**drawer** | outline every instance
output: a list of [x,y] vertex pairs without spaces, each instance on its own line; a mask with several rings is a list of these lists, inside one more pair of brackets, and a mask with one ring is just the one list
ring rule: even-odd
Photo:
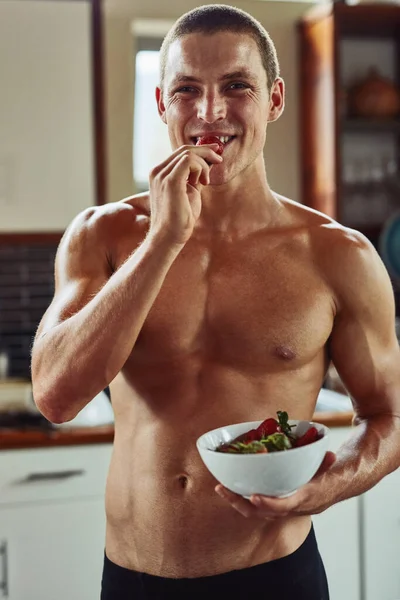
[[86,497],[104,496],[107,476],[112,450],[112,444],[101,444],[97,445],[25,450],[13,450],[0,452],[0,505],[43,501],[64,500]]

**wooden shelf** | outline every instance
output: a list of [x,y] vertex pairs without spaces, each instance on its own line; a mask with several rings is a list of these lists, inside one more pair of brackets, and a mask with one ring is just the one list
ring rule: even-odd
[[[334,2],[333,4],[315,6],[302,17],[298,24],[299,38],[299,55],[298,60],[300,89],[299,93],[300,101],[301,185],[301,199],[303,203],[334,218],[340,218],[343,212],[341,190],[344,151],[343,142],[345,136],[360,134],[366,138],[359,143],[373,145],[378,134],[388,137],[394,143],[396,156],[400,151],[400,115],[389,119],[364,119],[342,115],[341,108],[343,101],[342,94],[345,69],[344,63],[352,48],[343,48],[340,43],[349,37],[359,41],[371,38],[385,38],[389,40],[395,57],[400,56],[400,4],[367,4],[349,5],[344,2]],[[392,78],[396,86],[400,86],[400,62],[395,60]],[[371,57],[365,56],[365,70],[371,66]],[[369,234],[376,239],[376,227]],[[373,139],[366,139],[367,134]]]
[[[299,44],[298,66],[299,70],[300,144],[301,202],[363,233],[380,253],[379,241],[383,224],[362,225],[345,223],[345,196],[343,192],[344,162],[350,151],[357,155],[354,149],[359,135],[358,145],[369,147],[370,154],[374,154],[376,145],[380,157],[387,152],[384,144],[377,145],[379,134],[393,145],[393,153],[397,161],[400,154],[400,115],[391,119],[361,119],[343,115],[343,85],[351,73],[360,75],[387,59],[375,49],[383,44],[390,49],[394,59],[390,64],[391,78],[396,86],[400,85],[400,4],[376,3],[349,5],[344,1],[327,4],[316,4],[298,22]],[[400,315],[400,295],[397,295],[396,314]],[[357,50],[358,55],[354,61],[351,53]],[[345,148],[344,140],[353,142]]]
[[341,128],[344,133],[387,133],[400,134],[400,119],[376,119],[346,118],[341,121]]
[[335,2],[333,6],[333,12],[335,15],[339,37],[346,37],[382,38],[395,37],[398,35],[400,26],[400,12],[399,7],[396,3],[390,4],[375,3],[365,4],[349,5],[343,2]]

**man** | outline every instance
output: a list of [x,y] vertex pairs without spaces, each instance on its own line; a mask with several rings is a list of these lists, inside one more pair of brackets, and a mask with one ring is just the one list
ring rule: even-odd
[[[272,192],[267,182],[263,154],[267,124],[278,119],[284,108],[284,88],[273,43],[261,25],[246,13],[228,6],[211,5],[194,10],[179,19],[163,43],[157,103],[161,118],[167,124],[173,153],[150,173],[150,192],[105,206],[88,209],[78,216],[65,233],[56,258],[56,294],[38,329],[32,356],[34,395],[40,411],[54,423],[72,419],[98,392],[110,384],[115,420],[115,440],[106,493],[107,530],[102,596],[103,600],[135,598],[269,598],[279,592],[279,598],[327,599],[326,579],[311,525],[311,517],[337,502],[362,493],[399,466],[400,410],[399,351],[394,329],[394,303],[390,280],[376,252],[362,234],[345,228],[324,215]],[[240,498],[219,486],[202,463],[195,446],[196,439],[206,431],[231,423],[263,419],[285,409],[293,419],[310,419],[331,358],[353,398],[356,426],[351,440],[335,455],[328,452],[317,476],[289,499]],[[210,135],[223,139],[222,157],[217,143],[195,146],[200,138]]]

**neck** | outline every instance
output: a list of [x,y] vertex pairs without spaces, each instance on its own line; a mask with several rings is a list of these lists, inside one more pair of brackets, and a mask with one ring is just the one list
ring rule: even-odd
[[220,237],[228,239],[242,238],[266,226],[271,225],[275,222],[281,205],[280,201],[273,194],[268,184],[263,160],[261,165],[254,165],[226,184],[204,187],[202,193],[202,207],[201,214],[196,226],[198,232],[207,233],[214,237]]

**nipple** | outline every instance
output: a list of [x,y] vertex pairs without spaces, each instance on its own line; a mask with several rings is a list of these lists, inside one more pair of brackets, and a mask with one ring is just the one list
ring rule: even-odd
[[285,346],[277,346],[275,349],[275,353],[278,357],[283,359],[286,360],[292,360],[296,357],[296,353],[292,350],[289,348]]

